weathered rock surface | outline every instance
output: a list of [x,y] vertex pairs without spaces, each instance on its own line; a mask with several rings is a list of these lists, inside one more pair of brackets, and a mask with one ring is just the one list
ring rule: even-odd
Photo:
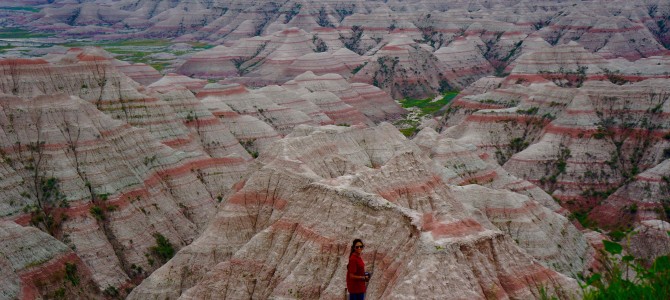
[[[70,298],[97,297],[109,286],[123,291],[143,281],[130,298],[340,298],[348,244],[353,235],[366,239],[366,263],[377,270],[370,285],[370,298],[407,298],[450,294],[457,298],[538,298],[540,286],[564,298],[577,288],[568,276],[599,267],[596,252],[604,235],[586,230],[585,236],[571,224],[616,229],[635,228],[628,251],[649,261],[668,252],[667,224],[670,193],[669,83],[670,5],[663,1],[487,1],[284,1],[196,0],[190,1],[126,0],[62,1],[20,0],[6,5],[40,5],[40,13],[0,9],[0,22],[5,28],[23,24],[64,37],[103,39],[174,38],[173,42],[206,42],[217,47],[190,55],[159,54],[155,57],[172,60],[177,72],[163,77],[149,65],[120,62],[100,49],[40,50],[13,49],[8,55],[28,56],[51,53],[41,58],[0,59],[0,231],[5,232],[0,256],[1,298],[50,297],[64,293]],[[391,98],[423,98],[450,89],[463,89],[439,118],[430,118],[410,142],[388,124],[372,127],[407,113]],[[153,251],[159,233],[180,252],[167,263]],[[76,264],[86,289],[77,291],[62,270]]]
[[416,43],[408,37],[402,37],[391,41],[376,52],[364,67],[353,76],[352,81],[368,83],[379,87],[385,90],[395,98],[411,97],[416,98],[423,98],[436,92],[461,87],[454,82],[446,80],[453,71],[445,68],[432,52],[432,47]]
[[91,271],[71,249],[51,236],[35,228],[22,226],[10,221],[0,221],[0,274],[2,274],[0,294],[0,299],[27,299],[63,297],[74,298],[88,298],[93,299],[100,298],[91,281]]
[[104,56],[95,56],[85,51],[75,50],[63,56],[49,57],[51,63],[44,60],[4,60],[0,62],[4,72],[0,78],[4,92],[16,94],[20,97],[3,94],[0,103],[0,152],[2,156],[2,172],[0,205],[2,219],[38,227],[72,247],[76,256],[90,272],[94,283],[101,291],[110,286],[120,289],[132,280],[140,280],[158,266],[150,250],[154,245],[154,235],[160,233],[178,249],[194,239],[213,215],[213,209],[235,184],[244,177],[250,156],[225,126],[187,89],[178,85],[166,87],[158,85],[147,90],[115,69]]
[[[667,143],[667,121],[668,79],[660,79],[653,66],[634,75],[631,66],[619,59],[607,59],[597,54],[590,53],[572,41],[566,45],[547,47],[525,53],[517,60],[510,75],[504,79],[483,78],[468,88],[452,102],[441,122],[445,128],[442,134],[462,142],[476,145],[482,155],[493,157],[508,171],[541,187],[573,212],[583,213],[603,227],[628,226],[642,220],[666,218],[663,207],[666,191],[663,178],[668,176],[665,165]],[[663,57],[640,59],[643,65],[650,61],[663,65]]]
[[[204,40],[222,45],[195,55],[177,69],[180,74],[210,78],[236,77],[227,80],[251,86],[280,84],[309,69],[317,74],[336,73],[348,77],[348,70],[357,67],[341,60],[336,52],[346,49],[360,54],[375,55],[370,62],[371,73],[357,80],[372,83],[377,76],[378,85],[395,97],[433,94],[447,86],[439,84],[442,79],[452,88],[461,88],[482,76],[493,74],[503,75],[511,71],[519,55],[546,47],[572,44],[605,58],[621,58],[623,62],[667,55],[670,37],[667,23],[670,7],[667,3],[633,3],[598,1],[575,3],[540,2],[536,3],[497,1],[484,5],[458,1],[443,3],[424,1],[403,5],[381,1],[362,2],[355,0],[324,2],[305,0],[278,2],[248,3],[236,0],[196,1],[185,3],[169,3],[157,0],[108,2],[100,0],[96,4],[54,3],[45,7],[42,14],[23,20],[32,26],[61,32],[99,38],[158,37],[177,37],[178,41]],[[390,77],[405,78],[406,83],[392,81],[386,84],[377,72],[376,59],[385,56],[402,59],[408,55],[414,67],[401,68],[407,74],[394,74]],[[393,42],[405,38],[424,46],[426,51],[434,53],[445,65],[439,67],[424,59],[428,54],[409,55],[400,50],[392,50],[393,46],[412,44]],[[128,33],[114,33],[104,27],[128,28]],[[138,81],[144,80],[149,74],[137,74]],[[396,84],[406,91],[398,95]],[[640,75],[638,70],[627,75]],[[434,73],[441,76],[420,75]],[[421,70],[418,75],[412,69]]]
[[[560,285],[567,288],[575,283],[535,262],[481,212],[487,205],[475,203],[476,193],[469,192],[468,200],[460,189],[448,186],[432,168],[429,158],[391,126],[387,124],[373,128],[319,127],[299,127],[290,135],[274,144],[260,156],[258,171],[251,175],[240,190],[223,203],[215,219],[201,237],[179,252],[174,259],[157,271],[132,292],[130,299],[164,297],[190,299],[203,298],[276,297],[341,298],[348,243],[352,236],[363,237],[367,246],[364,258],[375,274],[368,288],[370,297],[397,298],[450,294],[458,298],[476,298],[491,295],[525,298],[540,296],[530,282],[551,288]],[[557,223],[572,228],[566,219],[545,209],[543,213],[564,220]],[[507,192],[510,197],[525,201],[523,196]],[[579,238],[579,233],[571,228],[573,237]],[[494,269],[498,272],[480,272]],[[569,239],[570,245],[578,245]]]

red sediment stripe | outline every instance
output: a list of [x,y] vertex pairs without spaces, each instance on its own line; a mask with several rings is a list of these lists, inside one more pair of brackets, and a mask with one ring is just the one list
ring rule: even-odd
[[266,193],[261,193],[250,191],[240,192],[236,193],[228,199],[227,203],[235,205],[246,206],[256,205],[261,206],[270,206],[276,209],[282,209],[289,203],[285,200],[277,197]]
[[242,85],[238,85],[238,86],[225,89],[205,90],[201,91],[196,94],[197,99],[201,99],[207,96],[226,96],[243,94],[247,93],[246,88]]
[[239,192],[244,187],[246,183],[246,179],[243,179],[233,185],[232,188],[235,192]]
[[72,262],[77,265],[77,270],[79,274],[87,277],[91,275],[87,271],[88,269],[81,261],[74,252],[69,252],[69,253],[53,259],[43,264],[19,272],[21,286],[20,299],[36,299],[41,297],[40,292],[37,285],[42,284],[50,284],[50,281],[62,280],[65,275],[65,263],[69,263]]
[[[503,121],[514,121],[522,123],[530,120],[537,119],[539,120],[539,118],[531,116],[523,115],[509,115],[489,114],[491,115],[485,114],[474,114],[466,116],[466,121],[472,122],[487,123],[495,123]],[[546,120],[543,122],[548,123]]]
[[276,222],[271,226],[273,230],[283,230],[281,231],[293,230],[295,227],[295,233],[304,238],[310,241],[322,246],[336,244],[336,239],[326,237],[317,232],[298,223],[289,222],[285,220],[281,220]]
[[193,141],[192,139],[186,138],[178,138],[176,139],[175,139],[164,141],[162,143],[167,146],[174,148],[180,146],[186,145]]
[[484,231],[484,228],[476,221],[470,218],[456,221],[457,222],[443,223],[435,219],[432,213],[425,213],[422,219],[422,231],[431,233],[434,238],[442,238],[461,237],[474,234],[478,232]]
[[[575,187],[573,188],[578,189],[581,187],[596,187],[600,189],[605,189],[609,187],[615,187],[619,185],[616,185],[621,183],[619,182],[597,183],[586,183],[582,182],[564,181],[557,181],[556,185],[557,184],[563,187]],[[532,179],[527,179],[527,181],[528,181],[535,184],[539,186],[541,186],[540,180]]]
[[442,179],[437,176],[431,176],[430,178],[426,178],[423,182],[419,183],[396,186],[389,190],[378,190],[377,193],[385,199],[391,202],[394,202],[403,195],[410,193],[414,194],[417,193],[422,193],[426,191],[432,191],[437,186],[442,183]]
[[499,281],[506,292],[512,293],[528,289],[533,286],[530,282],[535,283],[535,286],[545,286],[544,282],[550,281],[554,281],[553,277],[558,277],[557,273],[534,262],[532,265],[516,269],[513,273],[504,273],[499,275]]
[[16,58],[11,58],[9,59],[4,59],[0,60],[0,65],[15,65],[20,67],[22,65],[33,65],[48,64],[48,62],[42,59],[38,59]]
[[395,46],[385,46],[381,48],[381,50],[394,51],[405,51],[408,49],[401,48],[403,47]]
[[517,74],[512,74],[508,76],[506,80],[503,81],[508,82],[514,82],[520,79],[522,79],[530,83],[537,83],[548,82],[548,80],[542,76],[537,74],[527,74],[515,73]]
[[659,174],[654,174],[658,176],[659,177],[649,177],[641,175],[637,175],[635,178],[635,181],[655,182],[657,183],[664,182],[666,181],[664,180],[663,180],[661,175]]

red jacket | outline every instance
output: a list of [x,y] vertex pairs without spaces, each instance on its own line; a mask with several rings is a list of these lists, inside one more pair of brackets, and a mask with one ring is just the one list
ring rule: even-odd
[[352,294],[366,293],[366,283],[364,279],[355,279],[350,277],[350,273],[356,276],[365,276],[365,265],[361,257],[356,252],[349,257],[349,261],[347,269],[347,275],[346,280],[348,292]]

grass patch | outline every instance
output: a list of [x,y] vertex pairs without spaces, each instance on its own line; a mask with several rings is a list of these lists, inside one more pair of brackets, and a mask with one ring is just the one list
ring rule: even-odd
[[407,137],[411,137],[412,136],[417,132],[417,128],[414,126],[406,128],[400,129],[399,130],[400,132]]
[[7,51],[8,50],[15,48],[15,47],[10,44],[4,46],[0,46],[0,53],[3,53]]
[[150,66],[156,70],[160,72],[165,69],[165,67],[169,66],[169,63],[163,62],[152,62],[154,63],[149,63]]
[[53,34],[40,33],[36,33],[29,31],[25,29],[13,27],[7,27],[5,28],[0,28],[0,39],[19,39],[38,38],[49,37]]
[[416,107],[420,109],[424,114],[428,115],[432,115],[448,104],[451,100],[457,96],[459,92],[455,91],[449,91],[444,93],[442,98],[436,101],[432,101],[432,98],[421,99],[417,99],[407,98],[400,101],[402,107],[407,108]]
[[171,45],[171,41],[166,39],[139,39],[135,40],[128,40],[108,41],[101,43],[96,44],[104,48],[107,47],[127,47],[131,46],[152,47],[165,47]]
[[19,11],[24,11],[33,12],[35,13],[40,12],[41,9],[40,8],[25,6],[17,6],[15,7],[0,7],[0,10]]
[[193,49],[202,50],[210,49],[216,46],[207,43],[201,42],[189,42],[187,43],[193,47]]
[[593,229],[597,227],[595,222],[592,220],[588,218],[588,211],[576,211],[572,213],[571,213],[569,217],[571,219],[575,219],[585,228],[589,228]]

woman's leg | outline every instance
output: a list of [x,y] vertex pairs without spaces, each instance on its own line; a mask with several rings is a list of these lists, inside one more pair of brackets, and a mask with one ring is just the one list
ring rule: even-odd
[[364,300],[365,296],[365,293],[362,293],[358,294],[350,294],[350,298],[348,299],[353,300]]

